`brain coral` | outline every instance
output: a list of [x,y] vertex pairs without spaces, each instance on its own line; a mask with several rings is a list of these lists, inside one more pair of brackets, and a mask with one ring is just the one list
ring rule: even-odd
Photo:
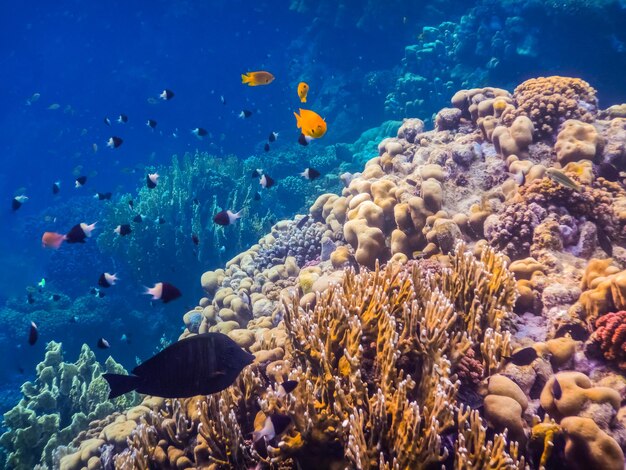
[[503,120],[509,127],[517,116],[528,116],[533,122],[535,126],[535,131],[540,137],[553,139],[558,131],[561,124],[568,119],[577,119],[584,122],[591,122],[596,114],[598,105],[595,89],[583,80],[575,78],[552,76],[529,79],[516,87],[513,96],[516,108],[503,115]]

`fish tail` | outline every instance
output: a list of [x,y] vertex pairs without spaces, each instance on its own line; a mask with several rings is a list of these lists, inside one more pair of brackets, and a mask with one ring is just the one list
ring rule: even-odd
[[107,373],[102,376],[108,383],[110,388],[109,399],[112,399],[132,391],[138,387],[140,382],[140,378],[133,375],[124,375]]
[[294,115],[296,119],[296,122],[297,128],[301,128],[300,117],[295,111],[294,114]]
[[301,101],[302,103],[306,103],[307,101],[307,100],[306,96],[302,96],[304,97],[301,97]]
[[250,75],[246,74],[241,74],[242,83],[244,84],[248,84],[252,81],[252,77]]

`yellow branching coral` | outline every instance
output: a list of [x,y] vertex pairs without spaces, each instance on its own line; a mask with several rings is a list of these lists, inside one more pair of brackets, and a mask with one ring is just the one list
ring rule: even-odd
[[[257,364],[245,370],[233,386],[213,396],[168,401],[164,410],[150,417],[152,423],[141,423],[129,441],[129,447],[116,458],[121,468],[249,468],[261,463],[264,468],[294,468],[314,461],[319,468],[342,468],[399,470],[409,468],[435,468],[452,459],[457,469],[523,469],[524,461],[518,461],[516,444],[507,445],[506,434],[498,434],[488,443],[484,424],[477,412],[463,411],[456,399],[460,384],[454,372],[469,349],[485,364],[483,376],[498,367],[502,358],[510,353],[509,336],[500,329],[509,320],[515,300],[515,284],[504,259],[486,247],[479,261],[459,244],[448,267],[433,268],[432,264],[415,262],[402,265],[392,263],[358,275],[348,270],[340,282],[332,284],[311,306],[301,307],[299,298],[283,297],[286,339],[284,359],[268,364]],[[254,444],[250,436],[261,429],[269,416],[289,416],[289,425],[276,438]],[[443,443],[445,434],[459,434],[456,450]],[[298,384],[289,394],[280,385],[287,379]]]
[[525,458],[518,459],[518,446],[514,443],[510,444],[507,453],[507,440],[506,433],[494,435],[493,441],[487,439],[487,429],[483,424],[479,414],[476,410],[459,410],[458,417],[458,423],[460,431],[455,446],[456,456],[454,470],[479,470],[483,469],[506,470],[525,469]]

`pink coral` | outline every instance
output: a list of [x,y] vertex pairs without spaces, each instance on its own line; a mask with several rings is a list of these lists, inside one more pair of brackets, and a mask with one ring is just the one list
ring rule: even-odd
[[597,329],[593,335],[593,339],[599,346],[605,358],[611,361],[615,361],[620,369],[626,370],[626,311],[620,311],[616,312],[608,313],[596,319],[596,325]]

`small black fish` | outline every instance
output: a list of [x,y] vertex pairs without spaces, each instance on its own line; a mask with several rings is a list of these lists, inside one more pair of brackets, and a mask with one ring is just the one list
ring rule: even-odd
[[230,338],[226,335],[214,332],[201,334],[186,338],[169,346],[132,370],[132,375],[103,374],[111,389],[109,395],[110,399],[135,390],[140,393],[166,398],[182,398],[216,393],[225,389],[231,385],[245,367],[254,361],[254,356],[244,351]]
[[252,440],[255,443],[263,439],[268,442],[281,435],[291,423],[291,419],[288,415],[280,414],[274,414],[267,416],[263,428],[255,432],[254,430]]
[[32,304],[36,301],[35,300],[33,296],[32,293],[28,292],[27,295],[27,302],[28,304]]
[[220,99],[221,103],[224,105],[226,105],[226,101],[224,96],[222,95],[221,94]]
[[555,334],[555,338],[563,337],[569,334],[571,338],[577,341],[586,341],[589,336],[589,332],[586,327],[582,324],[578,323],[572,323],[563,325],[556,330]]
[[12,204],[11,206],[13,211],[18,211],[16,210],[20,209],[24,202],[28,201],[28,196],[20,195],[22,196],[17,196],[12,199]]
[[208,135],[208,133],[205,129],[201,128],[197,127],[199,128],[194,128],[191,132],[199,138],[201,138],[207,135]]
[[261,194],[257,191],[256,191],[253,197],[254,202],[255,201],[259,201],[261,198]]
[[310,139],[307,139],[307,135],[306,137],[303,133],[301,133],[298,139],[298,143],[303,146],[308,146]]
[[57,181],[53,183],[52,188],[52,193],[56,195],[57,194],[60,192],[60,181]]
[[267,152],[271,151],[270,150],[270,146],[269,143],[265,143],[264,147],[264,151]]
[[33,322],[31,321],[29,333],[28,343],[32,346],[33,345],[37,342],[39,336],[38,329],[37,325]]
[[555,400],[560,400],[562,396],[562,389],[559,382],[556,377],[554,377],[554,381],[551,388],[552,394]]
[[229,210],[223,210],[214,215],[213,221],[217,224],[222,226],[226,226],[235,223],[241,216],[241,212],[234,213]]
[[70,229],[70,230],[66,235],[65,241],[68,243],[85,243],[85,241],[88,236],[83,227],[83,224],[77,224]]
[[507,359],[514,364],[518,366],[526,366],[530,364],[539,357],[538,356],[537,351],[532,347],[527,347],[519,350],[514,353],[509,357]]
[[239,117],[243,119],[248,118],[253,114],[252,111],[246,110],[242,110],[240,114],[239,113]]
[[259,180],[260,184],[263,188],[268,189],[274,186],[275,182],[273,178],[266,174],[263,174]]
[[97,192],[94,197],[95,198],[99,200],[110,200],[112,196],[112,193],[110,192],[103,193]]
[[271,132],[268,138],[269,143],[270,142],[275,142],[279,134],[276,132]]
[[78,317],[77,315],[73,315],[70,319],[69,321],[72,323],[77,323],[78,321]]
[[296,223],[296,228],[299,229],[300,229],[309,221],[310,217],[310,215],[308,214],[304,216]]
[[106,116],[103,120],[104,124],[108,126],[111,126],[111,122],[109,118],[107,117]]
[[120,123],[127,123],[128,121],[128,116],[124,114],[120,114],[118,117],[117,122]]
[[146,177],[146,185],[148,189],[152,189],[156,188],[158,181],[159,177],[158,173],[155,173],[151,174],[147,174]]
[[194,245],[197,246],[199,245],[199,240],[198,236],[194,233],[195,234],[192,234],[191,238]]
[[255,169],[251,171],[251,178],[257,178],[261,177],[263,173],[261,169]]
[[100,349],[106,349],[110,348],[110,344],[109,343],[106,339],[102,338],[100,338],[97,343],[97,347]]
[[77,188],[81,187],[85,184],[87,180],[87,176],[80,176],[75,179],[75,187]]
[[155,129],[157,125],[157,121],[150,119],[148,119],[146,123],[146,125],[152,129]]
[[116,283],[118,279],[115,274],[111,274],[106,272],[101,274],[98,280],[98,285],[104,288],[108,288],[112,286]]
[[122,224],[117,226],[114,230],[114,232],[121,236],[125,236],[130,234],[132,231],[130,224]]
[[123,139],[119,137],[115,136],[112,136],[107,142],[107,146],[110,148],[118,148],[122,145],[123,141]]
[[61,299],[61,295],[55,293],[50,295],[50,300],[55,301],[55,302],[60,300]]
[[97,288],[91,288],[89,292],[97,298],[103,298],[105,295],[105,293],[99,289]]
[[283,397],[284,396],[290,393],[295,389],[298,384],[298,381],[294,380],[287,380],[282,383],[279,388],[279,395],[280,393]]
[[598,176],[602,177],[607,180],[613,182],[620,181],[620,173],[618,169],[612,164],[607,162],[602,162],[604,163],[599,164],[597,168],[598,168]]
[[160,282],[155,284],[153,288],[146,288],[144,293],[152,296],[152,300],[161,300],[164,304],[182,297],[181,291],[175,286],[167,282]]
[[357,261],[354,255],[350,254],[349,253],[348,260],[348,265],[354,269],[355,274],[360,274],[360,265]]
[[132,220],[133,222],[138,223],[142,223],[143,219],[144,218],[140,215],[142,214],[137,214]]
[[313,168],[309,167],[304,170],[300,175],[308,180],[313,180],[321,176],[321,173]]
[[134,202],[131,198],[128,202],[128,206],[131,211],[134,210]]
[[598,244],[607,255],[607,256],[612,257],[613,253],[613,246],[611,241],[605,229],[601,224],[597,223],[596,225],[597,231],[597,236]]
[[159,216],[155,219],[155,223],[158,223],[160,225],[164,224],[166,221],[164,217],[163,216]]
[[175,96],[174,92],[168,89],[164,89],[160,95],[159,96],[161,99],[166,100],[166,101],[171,99]]

